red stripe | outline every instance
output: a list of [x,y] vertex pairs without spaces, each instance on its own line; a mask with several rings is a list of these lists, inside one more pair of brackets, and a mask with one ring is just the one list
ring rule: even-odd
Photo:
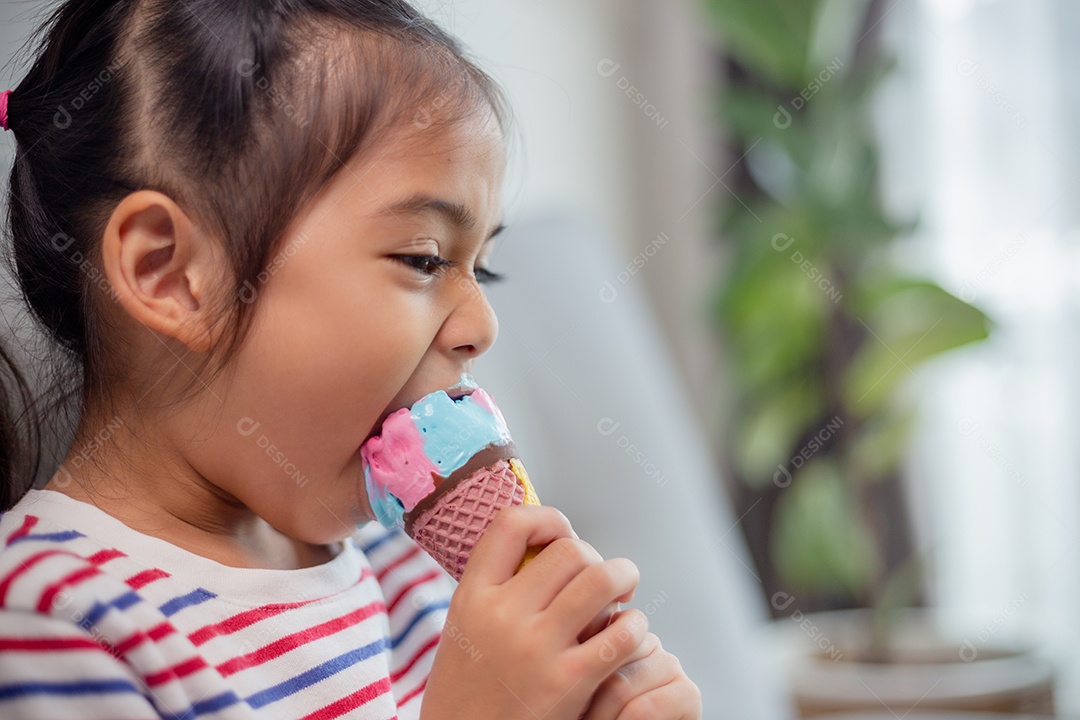
[[28,534],[38,522],[39,518],[31,515],[24,516],[23,524],[9,536],[6,541],[6,544],[9,545],[19,538]]
[[381,601],[375,601],[346,615],[281,638],[253,652],[235,658],[217,666],[217,670],[225,677],[245,669],[259,665],[274,659],[298,647],[330,635],[357,624],[368,618],[385,612],[385,607]]
[[423,691],[426,685],[426,678],[417,688],[403,696],[400,700],[397,701],[397,706],[399,709]]
[[54,549],[48,549],[40,552],[26,559],[14,570],[6,576],[0,584],[0,607],[4,604],[8,590],[14,581],[20,576],[42,561],[52,556],[63,555],[74,557],[80,560],[88,561],[95,565],[101,565],[110,560],[125,555],[121,551],[114,549],[101,550],[88,558],[82,557],[66,550]]
[[126,556],[120,551],[113,548],[99,551],[90,556],[87,560],[92,566],[81,568],[69,574],[59,581],[47,587],[38,602],[37,611],[45,614],[51,607],[55,597],[65,586],[74,586],[99,573],[98,567],[116,558]]
[[189,634],[190,641],[197,646],[201,645],[215,637],[234,633],[267,618],[272,617],[289,610],[301,607],[312,602],[312,599],[298,602],[290,603],[270,604],[239,613],[217,623],[205,626]]
[[6,599],[6,595],[12,583],[21,575],[43,560],[51,556],[58,555],[74,555],[66,550],[51,549],[40,552],[24,561],[14,570],[8,574],[0,584],[0,606],[3,606]]
[[149,686],[154,686],[192,674],[204,668],[208,667],[205,661],[200,657],[196,656],[179,664],[156,673],[144,676],[144,682]]
[[406,665],[395,673],[391,675],[391,681],[396,683],[410,671],[419,659],[433,648],[437,647],[440,639],[440,635],[436,635],[427,642],[409,661]]
[[99,651],[104,650],[99,644],[86,638],[0,638],[0,650],[13,651],[42,651],[90,649]]
[[123,655],[146,640],[150,640],[157,641],[175,632],[175,629],[170,622],[164,621],[147,632],[137,631],[130,637],[113,646],[113,650],[116,655]]
[[440,577],[441,571],[437,569],[434,569],[415,579],[406,585],[394,598],[388,605],[387,613],[392,613],[394,609],[409,591],[424,583]]
[[90,566],[81,568],[74,572],[70,573],[58,582],[53,584],[46,588],[39,600],[37,607],[38,613],[46,613],[51,607],[55,596],[65,587],[69,585],[73,586],[101,572],[95,567]]
[[410,560],[421,552],[420,547],[414,545],[411,550],[401,557],[385,566],[377,573],[376,578],[381,583],[384,577],[403,564]]
[[112,560],[119,557],[126,557],[126,554],[115,548],[107,548],[99,551],[88,557],[86,560],[95,566],[99,567]]
[[[283,612],[327,599],[320,597],[292,603],[270,604],[239,613],[215,624],[205,626],[195,631],[188,636],[192,643],[199,646],[218,636],[227,635],[236,632],[267,618],[273,617]],[[371,569],[364,567],[353,586],[357,585],[373,575]]]
[[383,678],[310,714],[305,716],[299,720],[330,720],[338,718],[356,708],[382,695],[389,693],[391,688],[388,678]]
[[159,579],[170,577],[168,573],[162,570],[154,568],[142,571],[131,577],[126,580],[127,585],[133,589],[137,590]]

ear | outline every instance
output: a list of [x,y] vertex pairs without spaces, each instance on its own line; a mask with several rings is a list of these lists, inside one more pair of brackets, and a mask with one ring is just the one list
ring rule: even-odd
[[105,230],[102,246],[103,269],[122,307],[136,320],[152,330],[177,340],[195,352],[207,352],[213,343],[213,318],[209,317],[209,288],[213,287],[214,273],[219,271],[214,261],[216,255],[213,241],[195,225],[181,208],[167,196],[156,191],[140,190],[125,197],[114,210]]

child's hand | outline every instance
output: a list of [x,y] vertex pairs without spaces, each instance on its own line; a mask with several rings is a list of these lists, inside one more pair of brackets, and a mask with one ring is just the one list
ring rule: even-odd
[[606,679],[596,693],[583,720],[700,720],[702,713],[700,693],[696,685],[685,675],[677,658],[663,650],[658,637],[649,632],[645,640],[627,663]]
[[[647,619],[639,610],[621,611],[609,625],[581,643],[577,638],[609,604],[630,600],[639,578],[637,568],[626,559],[602,560],[592,547],[577,539],[564,515],[550,507],[520,506],[501,511],[476,547],[450,605],[442,642],[439,646],[425,692],[421,716],[425,720],[441,720],[445,718],[579,720],[604,679],[636,657],[648,660],[641,646],[647,635]],[[518,574],[514,575],[527,547],[548,546]]]

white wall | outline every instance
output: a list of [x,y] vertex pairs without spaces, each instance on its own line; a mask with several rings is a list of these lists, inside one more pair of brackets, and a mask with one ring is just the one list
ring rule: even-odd
[[614,234],[624,258],[595,280],[598,293],[609,282],[617,289],[628,283],[643,284],[650,296],[701,421],[713,428],[718,419],[712,401],[717,372],[706,312],[708,292],[716,272],[716,243],[710,232],[719,202],[727,196],[720,179],[730,166],[714,136],[711,41],[694,0],[597,0],[589,3],[570,0],[469,0],[451,3],[428,0],[417,3],[446,28],[458,35],[509,92],[520,124],[520,150],[508,173],[507,214],[510,223],[554,216],[578,218]]
[[902,63],[882,113],[887,142],[886,185],[892,201],[906,213],[918,212],[922,224],[905,257],[952,292],[987,311],[995,323],[989,342],[956,352],[919,371],[913,388],[922,398],[924,411],[911,470],[927,512],[921,515],[934,583],[933,602],[943,610],[954,632],[980,650],[1008,642],[1032,643],[1058,663],[1060,711],[1080,712],[1080,629],[1075,600],[1080,589],[1080,483],[1076,434],[1080,389],[1078,327],[1080,320],[1080,245],[1076,196],[1080,165],[1075,129],[1080,109],[1074,74],[1080,7],[1072,0],[922,1],[901,4],[888,20]]

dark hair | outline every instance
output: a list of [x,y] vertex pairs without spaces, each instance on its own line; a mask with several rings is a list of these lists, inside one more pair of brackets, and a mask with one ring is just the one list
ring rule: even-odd
[[[9,124],[17,142],[8,211],[12,268],[31,313],[59,349],[52,407],[74,401],[76,416],[108,401],[111,384],[123,376],[122,353],[109,352],[108,285],[100,269],[99,242],[111,212],[123,197],[137,189],[161,190],[220,239],[232,273],[233,286],[222,289],[215,305],[228,330],[203,367],[219,370],[238,349],[250,324],[260,274],[275,255],[289,223],[346,161],[368,152],[395,127],[415,130],[458,121],[473,112],[493,110],[505,135],[510,117],[507,102],[495,82],[468,58],[458,42],[401,0],[70,0],[59,6],[30,39],[40,41],[30,69],[9,98]],[[16,462],[21,443],[32,441],[39,416],[13,359],[1,353],[11,375],[0,405],[7,405],[8,422],[0,421],[0,509],[9,507],[30,488],[41,462]]]

